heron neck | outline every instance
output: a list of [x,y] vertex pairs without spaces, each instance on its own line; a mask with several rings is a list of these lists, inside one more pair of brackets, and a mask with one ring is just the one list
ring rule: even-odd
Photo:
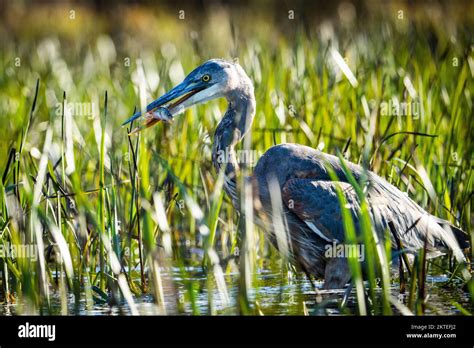
[[252,123],[255,112],[255,100],[252,89],[247,93],[240,93],[237,98],[228,98],[229,105],[227,111],[217,127],[215,133],[212,156],[214,166],[219,174],[223,170],[225,176],[224,189],[232,200],[234,206],[238,207],[237,181],[236,179],[240,168],[235,151],[235,147],[242,139],[250,128]]

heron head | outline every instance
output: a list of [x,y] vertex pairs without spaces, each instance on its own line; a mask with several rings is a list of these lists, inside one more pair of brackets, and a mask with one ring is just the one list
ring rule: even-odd
[[242,68],[236,64],[219,59],[212,59],[207,61],[192,71],[182,82],[160,97],[148,105],[145,113],[138,112],[122,124],[125,125],[133,121],[140,119],[142,124],[131,132],[134,133],[151,126],[160,121],[169,121],[176,115],[181,113],[186,109],[194,105],[206,102],[210,100],[222,97],[228,97],[239,84],[239,75],[241,74]]

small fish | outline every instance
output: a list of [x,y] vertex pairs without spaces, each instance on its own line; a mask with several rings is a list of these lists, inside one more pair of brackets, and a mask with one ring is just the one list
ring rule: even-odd
[[131,131],[128,135],[134,134],[146,128],[148,128],[160,121],[167,122],[171,122],[173,117],[171,113],[167,108],[163,107],[158,107],[157,109],[150,111],[143,115],[142,120],[142,124]]
[[160,107],[153,111],[153,117],[162,121],[169,122],[172,120],[173,116],[169,110],[167,108],[163,107]]

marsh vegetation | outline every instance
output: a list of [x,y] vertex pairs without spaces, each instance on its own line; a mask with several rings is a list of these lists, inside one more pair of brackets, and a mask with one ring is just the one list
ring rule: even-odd
[[[427,261],[422,249],[414,264],[399,275],[386,278],[387,260],[379,258],[367,224],[366,233],[369,277],[364,284],[356,258],[350,262],[356,284],[352,293],[314,291],[305,275],[286,262],[257,226],[245,239],[240,232],[243,223],[222,190],[222,183],[211,164],[211,139],[225,106],[225,100],[190,109],[171,124],[162,124],[131,137],[120,124],[134,112],[181,81],[187,72],[213,56],[239,61],[254,82],[258,109],[251,132],[252,159],[276,143],[298,142],[365,165],[402,190],[426,210],[453,223],[473,236],[473,120],[474,64],[472,36],[474,29],[473,5],[440,4],[410,5],[403,2],[366,2],[357,4],[341,3],[322,12],[298,2],[294,9],[275,8],[263,1],[250,8],[214,6],[177,8],[172,5],[118,7],[112,16],[101,8],[54,4],[34,5],[34,11],[16,4],[3,5],[1,31],[0,119],[3,132],[0,144],[0,242],[4,251],[30,244],[35,247],[23,257],[5,252],[0,257],[2,314],[151,314],[389,314],[472,314],[474,286],[465,284],[455,273],[456,265],[450,255]],[[356,238],[349,218],[345,229],[349,238]]]

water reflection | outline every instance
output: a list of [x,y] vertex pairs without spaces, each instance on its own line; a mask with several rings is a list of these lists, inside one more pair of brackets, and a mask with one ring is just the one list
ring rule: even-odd
[[[275,273],[271,270],[263,269],[255,276],[254,288],[249,295],[252,303],[256,304],[256,313],[264,315],[343,315],[356,313],[355,289],[348,294],[346,307],[342,312],[339,307],[346,290],[328,291],[322,289],[323,282],[315,282],[316,292],[308,279],[304,277],[293,277],[289,279],[283,279],[282,273]],[[173,288],[164,288],[166,307],[161,307],[156,304],[152,295],[145,295],[134,298],[140,315],[190,315],[194,314],[207,315],[211,314],[222,315],[234,315],[238,313],[238,273],[226,275],[226,280],[230,296],[230,303],[225,307],[217,289],[212,289],[210,295],[207,288],[207,276],[199,267],[186,269],[189,277],[183,278],[181,271],[177,269],[168,270],[162,274],[164,278],[173,279]],[[425,313],[429,315],[457,315],[461,314],[459,310],[452,302],[456,301],[468,310],[472,310],[467,293],[460,289],[444,286],[449,277],[443,275],[427,276],[426,286],[430,306]],[[130,310],[125,302],[121,302],[111,305],[111,301],[96,301],[91,305],[87,306],[85,296],[81,300],[78,307],[74,302],[74,298],[71,294],[68,299],[69,315],[99,316],[104,315],[130,315]],[[0,315],[14,315],[21,312],[17,305],[8,304],[0,307]],[[58,295],[53,294],[51,299],[52,305],[52,314],[61,315],[61,301]],[[398,284],[394,283],[391,289],[391,295],[406,303],[406,297],[399,294]],[[195,298],[194,307],[189,299],[187,284],[193,284]],[[381,289],[377,293],[378,299],[382,294]]]

